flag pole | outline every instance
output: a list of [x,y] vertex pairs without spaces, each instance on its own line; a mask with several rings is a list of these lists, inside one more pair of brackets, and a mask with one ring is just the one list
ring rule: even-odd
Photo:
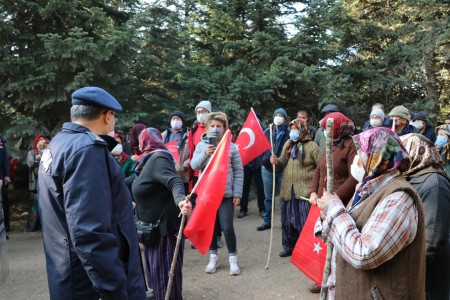
[[[332,118],[328,118],[326,124],[326,129],[327,133],[326,142],[326,156],[327,178],[327,184],[326,188],[328,193],[333,193],[334,183],[334,178],[333,155],[333,131],[334,119]],[[331,259],[333,250],[333,246],[331,241],[327,241],[327,252],[322,280],[322,285],[320,295],[320,300],[326,300],[328,295],[328,289],[326,286],[329,277],[331,273]]]
[[[177,261],[177,258],[180,248],[181,241],[183,233],[184,226],[186,218],[186,215],[182,215],[182,217],[179,231],[177,237],[176,247],[175,248],[173,257],[169,274],[169,278],[168,285],[165,297],[165,300],[170,300],[170,296],[173,284],[174,274]],[[188,197],[189,200],[191,194],[190,193]]]
[[[275,164],[272,164],[272,179],[273,177],[272,186],[272,202],[271,221],[270,238],[268,256],[267,263],[265,267],[266,271],[269,267],[269,265],[271,253],[273,238],[273,231],[274,215],[275,189],[276,191],[275,183],[276,185],[275,178],[276,174],[275,173],[275,168],[276,168]],[[273,133],[272,128],[273,130],[273,124],[269,124],[270,132],[270,137],[271,151],[271,155],[274,155],[273,140]]]

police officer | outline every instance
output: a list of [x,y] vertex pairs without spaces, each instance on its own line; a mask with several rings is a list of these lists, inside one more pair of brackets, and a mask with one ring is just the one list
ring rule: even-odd
[[96,87],[84,87],[72,93],[71,122],[65,123],[61,131],[51,142],[42,155],[39,173],[39,194],[49,289],[51,299],[146,299],[145,283],[140,263],[140,256],[132,209],[132,201],[119,166],[107,148],[107,143],[97,135],[112,133],[117,120],[116,113],[123,109],[116,99],[103,89]]

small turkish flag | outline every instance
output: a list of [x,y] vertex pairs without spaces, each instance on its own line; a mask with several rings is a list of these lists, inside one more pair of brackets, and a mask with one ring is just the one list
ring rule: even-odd
[[181,139],[177,139],[171,142],[166,143],[165,145],[171,153],[177,163],[180,163],[180,159],[179,156],[177,142]]
[[196,206],[191,215],[184,231],[185,236],[189,239],[191,243],[195,245],[199,252],[203,255],[206,253],[210,246],[213,236],[217,212],[222,200],[226,187],[228,175],[231,137],[231,132],[227,130],[217,148],[199,178],[191,193],[197,195],[196,202]]
[[251,110],[245,122],[235,143],[238,148],[241,158],[243,167],[244,166],[251,161],[263,153],[270,148],[270,143],[264,133],[252,107]]
[[314,235],[314,227],[316,222],[320,215],[320,211],[318,207],[314,205],[312,205],[309,212],[308,217],[302,230],[299,238],[296,244],[291,257],[291,262],[296,266],[308,277],[314,281],[317,285],[321,286],[327,251],[327,247],[325,243]]

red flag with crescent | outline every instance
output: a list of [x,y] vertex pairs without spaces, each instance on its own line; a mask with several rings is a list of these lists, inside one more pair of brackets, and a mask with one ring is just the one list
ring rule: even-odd
[[327,251],[327,247],[325,243],[314,235],[314,230],[315,224],[320,215],[320,211],[318,207],[312,204],[307,219],[295,246],[291,258],[291,262],[296,266],[308,277],[314,281],[317,285],[321,286]]
[[185,236],[189,239],[191,243],[195,245],[199,252],[203,255],[208,251],[212,240],[217,212],[222,200],[226,187],[228,175],[231,133],[228,129],[205,168],[201,173],[199,178],[191,193],[197,195],[196,202],[196,206],[191,215],[184,231]]
[[244,166],[251,161],[263,153],[270,148],[270,144],[262,129],[260,124],[252,107],[251,110],[240,132],[235,144],[238,148],[241,159]]

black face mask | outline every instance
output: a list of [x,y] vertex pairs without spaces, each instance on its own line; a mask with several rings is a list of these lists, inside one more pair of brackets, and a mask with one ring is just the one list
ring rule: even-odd
[[98,135],[107,143],[107,147],[110,152],[113,150],[118,143],[114,138],[108,135]]

